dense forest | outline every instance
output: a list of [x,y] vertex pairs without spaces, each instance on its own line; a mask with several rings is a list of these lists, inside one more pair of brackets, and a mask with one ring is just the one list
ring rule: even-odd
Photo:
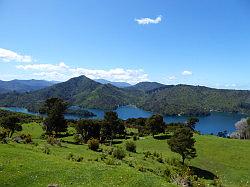
[[26,93],[20,93],[14,92],[10,93],[0,94],[0,106],[11,106],[24,107],[32,111],[37,111],[46,99],[53,97],[57,97],[63,99],[73,106],[74,105],[80,106],[86,108],[94,108],[106,110],[113,110],[119,106],[131,104],[149,111],[166,115],[177,115],[179,114],[192,116],[207,115],[212,111],[238,112],[250,114],[250,91],[237,90],[214,89],[201,86],[179,85],[174,86],[169,84],[169,86],[157,83],[144,82],[130,87],[123,88],[119,88],[109,84],[102,84],[92,80],[84,76],[80,76],[58,84],[39,90]]

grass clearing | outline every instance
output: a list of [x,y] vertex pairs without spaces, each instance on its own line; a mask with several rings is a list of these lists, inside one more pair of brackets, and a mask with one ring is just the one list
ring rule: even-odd
[[[155,171],[161,171],[169,167],[165,162],[163,165],[157,157],[151,157],[145,158],[144,152],[149,152],[157,154],[165,160],[176,158],[181,159],[178,155],[170,151],[167,144],[167,136],[159,136],[158,139],[154,139],[150,136],[144,137],[136,141],[137,149],[137,153],[126,152],[126,156],[123,161],[115,160],[112,166],[101,160],[102,153],[89,150],[87,145],[75,145],[72,136],[66,137],[61,139],[69,143],[62,143],[62,147],[47,145],[47,141],[39,139],[42,132],[42,128],[39,124],[34,123],[30,124],[24,124],[22,133],[30,133],[37,144],[20,144],[16,143],[0,144],[0,186],[46,186],[49,184],[58,184],[61,186],[175,186]],[[200,169],[204,170],[205,183],[208,184],[212,182],[207,175],[211,173],[218,175],[226,186],[232,187],[239,186],[249,186],[247,181],[250,181],[250,162],[249,158],[250,148],[250,141],[226,139],[220,138],[213,136],[205,136],[195,135],[196,142],[196,146],[198,157],[188,163]],[[66,159],[71,152],[75,156],[83,157],[82,162],[77,162]],[[48,155],[42,152],[46,145],[50,150],[50,154]],[[124,147],[125,141],[115,145]],[[101,149],[108,149],[106,145],[101,145]],[[145,167],[147,171],[141,172]]]

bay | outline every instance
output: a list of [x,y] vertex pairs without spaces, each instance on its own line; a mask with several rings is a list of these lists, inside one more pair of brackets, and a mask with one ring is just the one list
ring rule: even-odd
[[[214,112],[212,112],[210,116],[199,117],[199,122],[196,126],[196,130],[200,131],[203,134],[216,134],[221,131],[225,131],[226,130],[229,134],[230,133],[236,130],[235,129],[234,124],[241,119],[247,117],[246,115],[234,113]],[[140,117],[147,118],[154,114],[153,113],[131,106],[121,106],[115,110],[120,118],[125,120],[129,118],[138,118]],[[185,122],[188,118],[189,117],[181,116],[164,116],[164,120],[166,123],[170,123]],[[40,115],[38,114],[33,112],[29,112],[28,110],[24,108],[14,107],[1,107],[1,109],[7,110],[15,112],[19,112],[29,114],[36,115]],[[92,112],[97,115],[94,117],[90,117],[93,119],[103,119],[104,115],[105,112],[103,110],[95,109],[87,109],[88,111]],[[68,119],[72,119],[77,120],[83,117],[80,117],[82,116],[65,114],[65,118]]]

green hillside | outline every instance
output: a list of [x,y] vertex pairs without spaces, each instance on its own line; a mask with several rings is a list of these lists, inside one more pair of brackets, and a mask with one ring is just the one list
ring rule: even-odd
[[157,90],[149,94],[148,93],[144,102],[140,107],[144,108],[145,110],[152,111],[163,114],[175,115],[179,114],[200,115],[209,114],[210,110],[228,112],[235,112],[250,113],[250,91],[227,90],[219,89],[214,89],[200,86],[178,85],[171,87],[166,87],[165,89]]
[[[113,160],[112,164],[102,159],[102,152],[95,152],[88,149],[86,145],[75,145],[72,136],[62,138],[63,142],[61,147],[48,145],[45,140],[39,139],[43,131],[39,124],[34,123],[32,124],[24,124],[22,133],[31,133],[33,138],[34,144],[20,144],[16,143],[0,144],[0,187],[11,186],[46,186],[49,184],[58,184],[61,186],[176,186],[169,182],[169,179],[161,175],[160,171],[170,167],[169,161],[176,159],[180,159],[179,156],[170,151],[167,144],[167,139],[154,139],[148,136],[136,141],[137,147],[137,153],[128,153],[124,160]],[[245,187],[249,186],[250,176],[250,162],[249,158],[250,146],[250,141],[226,139],[210,136],[205,136],[195,135],[196,142],[196,146],[198,157],[191,161],[189,164],[197,168],[201,176],[199,177],[204,177],[204,184],[212,186],[213,183],[212,176],[217,175],[225,187],[232,187],[241,186]],[[153,153],[155,152],[161,155],[165,161],[161,164],[157,159],[145,158],[144,152],[149,152]],[[82,162],[77,162],[66,159],[70,153],[76,156],[83,157]],[[49,148],[51,154],[44,154],[44,147]],[[124,142],[113,146],[123,146]],[[105,149],[108,147],[102,144],[101,148]],[[70,129],[71,134],[74,129]],[[145,168],[144,172],[141,168]]]
[[126,105],[131,103],[129,102],[137,102],[137,99],[140,100],[137,96],[138,91],[126,91],[111,85],[111,84],[104,85],[94,81],[84,76],[73,78],[68,81],[54,85],[50,87],[36,91],[23,94],[16,93],[8,94],[4,94],[0,95],[0,106],[14,106],[23,107],[27,108],[32,111],[38,111],[42,103],[48,98],[55,97],[60,98],[66,101],[71,105],[76,105],[86,107],[96,108],[106,110],[110,110],[114,109],[119,105]]
[[229,90],[215,89],[199,86],[180,85],[174,86],[168,86],[153,82],[152,83],[148,82],[140,83],[134,86],[126,88],[119,88],[109,84],[104,85],[94,81],[84,76],[73,78],[65,82],[57,84],[47,88],[36,91],[23,94],[16,93],[8,94],[0,94],[0,106],[15,106],[28,108],[28,110],[37,111],[43,102],[50,97],[57,97],[66,101],[71,105],[76,105],[88,108],[94,108],[106,110],[112,110],[118,107],[118,106],[131,104],[149,111],[166,115],[176,115],[180,114],[192,116],[199,115],[208,115],[211,110],[219,111],[232,112],[250,113],[250,91]]

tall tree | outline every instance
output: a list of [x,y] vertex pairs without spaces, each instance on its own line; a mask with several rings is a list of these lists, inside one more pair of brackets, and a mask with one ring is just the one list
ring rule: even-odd
[[188,127],[181,127],[177,129],[176,129],[172,137],[168,140],[168,144],[171,150],[172,151],[181,155],[182,159],[182,164],[184,164],[186,158],[187,159],[191,159],[196,157],[196,150],[194,146],[195,142],[194,138],[193,137],[193,131]]
[[116,134],[121,135],[125,133],[125,128],[124,124],[118,117],[117,113],[112,111],[108,112],[106,112],[104,116],[104,120],[102,126],[102,131],[101,129],[102,135],[102,137],[106,137],[106,139],[110,139],[112,144],[112,142]]
[[91,138],[98,139],[100,138],[100,130],[101,126],[99,121],[95,120],[85,119],[81,120],[79,120],[75,126],[75,128],[77,132],[77,134],[80,134],[82,136],[85,143]]
[[16,116],[14,115],[10,115],[12,116],[8,116],[1,118],[0,122],[0,126],[7,130],[9,133],[9,137],[11,138],[15,131],[21,131],[22,129],[22,127],[20,123],[20,119]]
[[194,131],[195,129],[196,122],[197,124],[199,121],[199,119],[195,117],[192,117],[188,119],[186,124],[188,124],[186,125]]
[[162,116],[158,114],[154,115],[153,115],[149,118],[148,119],[146,122],[146,126],[151,134],[153,135],[153,137],[157,134],[164,132],[165,124]]
[[42,112],[47,114],[47,118],[45,119],[44,124],[45,130],[47,134],[50,134],[54,132],[57,136],[58,133],[67,131],[67,124],[65,119],[64,118],[64,114],[67,108],[67,103],[62,100],[63,99],[55,98],[51,98],[46,100],[44,106],[39,110]]

